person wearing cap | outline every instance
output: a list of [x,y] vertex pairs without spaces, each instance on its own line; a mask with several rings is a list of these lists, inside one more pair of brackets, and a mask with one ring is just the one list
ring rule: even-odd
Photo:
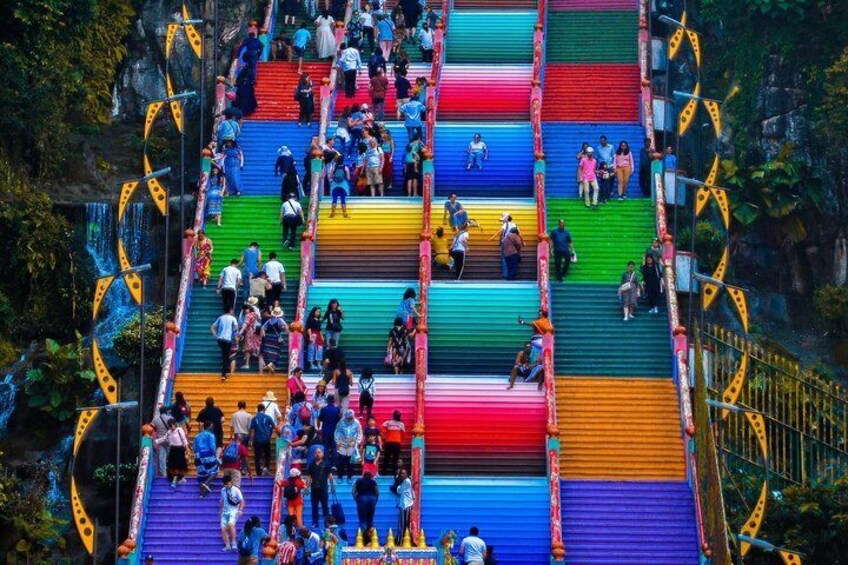
[[355,459],[358,455],[358,447],[362,442],[363,435],[360,422],[355,417],[355,412],[351,409],[347,409],[344,414],[344,418],[337,424],[334,434],[335,440],[337,447],[337,466],[339,469],[339,477],[346,474],[348,483],[352,482],[354,464],[356,463]]
[[330,393],[327,397],[327,404],[320,409],[316,421],[317,427],[320,432],[326,455],[329,461],[335,461],[336,454],[335,431],[341,416],[341,410],[336,404],[336,396]]
[[483,161],[488,160],[489,154],[488,146],[482,139],[481,134],[475,133],[472,140],[467,147],[467,170],[474,168],[481,170],[483,169]]
[[304,526],[302,517],[303,511],[303,492],[307,485],[301,477],[301,471],[296,468],[292,468],[289,473],[289,477],[279,483],[283,488],[283,496],[286,501],[287,514],[295,518],[298,527]]
[[305,222],[304,212],[301,205],[297,199],[295,193],[291,191],[281,206],[280,217],[280,222],[283,227],[283,242],[287,244],[288,249],[294,249],[297,230],[298,227]]
[[588,146],[585,151],[585,155],[579,160],[579,167],[581,183],[581,191],[583,195],[586,208],[590,207],[597,209],[599,193],[599,187],[597,179],[597,161],[594,157],[594,148]]
[[210,328],[212,334],[215,338],[219,346],[221,354],[221,381],[227,380],[227,374],[235,372],[236,359],[235,354],[238,350],[237,336],[239,329],[237,320],[233,315],[233,307],[229,306],[222,315],[217,318]]

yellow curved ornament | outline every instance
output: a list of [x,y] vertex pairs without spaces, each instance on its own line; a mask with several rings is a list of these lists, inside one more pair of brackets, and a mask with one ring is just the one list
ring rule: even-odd
[[796,553],[784,550],[779,550],[779,554],[782,560],[785,565],[802,565],[802,561],[800,555]]
[[72,510],[76,527],[83,544],[86,550],[89,554],[93,554],[94,546],[94,524],[84,507],[82,503],[74,477],[72,476],[70,485]]
[[118,210],[118,220],[120,223],[123,219],[126,208],[133,194],[139,183],[138,181],[131,181],[123,184],[120,192]]
[[697,191],[695,199],[696,201],[696,211],[695,209],[696,216],[700,216],[703,210],[709,201],[710,199],[710,190],[704,187],[700,187]]
[[[136,304],[141,304],[141,283],[141,276],[136,272],[132,272],[124,275],[123,278],[127,288]],[[126,253],[122,240],[119,237],[118,242],[118,252],[119,264],[122,270],[129,269],[131,266]]]
[[[189,45],[197,58],[202,58],[202,38],[196,27],[193,25],[186,25],[184,26]],[[184,2],[182,8],[182,15],[184,20],[188,20],[192,19]]]
[[[682,27],[676,29],[669,39],[669,50],[668,57],[671,61],[676,57],[683,42],[684,36],[684,30]],[[687,13],[684,11],[681,17],[681,22],[685,27],[687,19]]]
[[746,418],[756,434],[757,440],[761,450],[765,465],[767,466],[768,462],[768,448],[766,431],[765,420],[764,416],[760,413],[748,412],[744,412]]
[[114,280],[114,276],[107,276],[97,280],[96,284],[92,310],[92,321],[96,321],[97,319],[102,302],[109,288]]
[[[179,100],[171,100],[169,104],[176,128],[179,133],[183,133],[183,117],[181,104]],[[172,82],[169,74],[166,74],[166,93],[168,98],[174,97],[174,92]]]
[[[718,286],[712,283],[705,283],[703,286],[702,310],[707,311],[717,296],[718,296],[719,290]],[[729,260],[729,249],[726,247],[723,252],[722,256],[719,263],[711,276],[717,280],[724,281],[726,274],[727,267]]]
[[80,446],[89,428],[97,418],[100,411],[95,409],[81,411],[76,426],[73,447],[73,457],[76,457]]
[[687,29],[685,31],[693,50],[695,57],[696,65],[699,69],[701,65],[701,50],[699,41],[699,37],[697,33],[691,30]]
[[743,327],[746,333],[748,332],[748,321],[749,323],[748,314],[747,301],[745,293],[740,289],[729,287],[727,287],[728,293],[730,295],[742,321]]
[[99,345],[96,339],[92,339],[91,351],[93,360],[94,370],[101,388],[109,404],[113,404],[117,402],[117,384],[111,374],[106,364],[103,359]]
[[[731,405],[735,404],[742,391],[742,386],[747,376],[747,371],[749,359],[749,353],[746,345],[741,358],[740,363],[735,375],[722,394],[722,402]],[[722,409],[721,414],[722,421],[727,418],[729,413],[729,409]]]
[[[764,481],[762,486],[760,495],[756,505],[748,519],[741,529],[742,534],[755,539],[761,527],[765,515],[765,511],[768,489],[768,482]],[[748,553],[751,547],[750,543],[742,541],[740,544],[740,552],[743,557]]]
[[145,119],[144,130],[144,134],[143,139],[146,141],[148,138],[152,129],[156,116],[162,107],[164,103],[160,101],[148,105]]
[[165,49],[165,58],[169,57],[172,49],[175,36],[179,25],[175,23],[170,23],[167,27]]
[[[681,136],[685,135],[693,120],[698,104],[697,100],[693,99],[689,99],[684,107],[681,111],[679,116],[678,131],[678,135]],[[696,96],[700,96],[701,86],[699,81],[695,86],[693,94]]]
[[720,136],[722,126],[721,122],[720,105],[719,103],[711,100],[703,100],[703,103],[710,117],[716,137]]
[[710,185],[709,189],[716,201],[718,205],[722,218],[725,229],[729,229],[730,219],[730,215],[729,204],[726,192]]
[[[167,205],[167,194],[164,188],[157,178],[151,178],[146,183],[150,194],[157,208],[163,216],[168,214]],[[145,153],[143,158],[144,174],[148,175],[152,173],[152,168],[149,159]]]
[[710,170],[704,183],[709,186],[714,186],[717,182],[719,172],[720,164],[719,156],[716,154],[714,157]]

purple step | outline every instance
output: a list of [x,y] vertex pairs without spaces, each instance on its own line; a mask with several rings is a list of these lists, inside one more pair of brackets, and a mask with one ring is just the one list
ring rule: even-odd
[[[224,552],[220,534],[219,504],[221,483],[220,478],[212,484],[213,492],[204,498],[200,497],[196,478],[192,477],[173,491],[165,478],[155,478],[149,498],[141,557],[152,554],[157,565],[181,565],[194,563],[208,565],[233,565],[237,560],[236,552]],[[273,487],[273,479],[269,477],[256,478],[252,481],[245,477],[241,487],[246,503],[244,513],[236,526],[239,531],[245,520],[254,515],[260,516],[263,528],[267,528],[270,512]]]
[[694,505],[692,492],[686,482],[618,482],[561,480],[561,499],[563,535],[566,552],[566,564],[583,565],[637,565],[696,565],[699,557]]

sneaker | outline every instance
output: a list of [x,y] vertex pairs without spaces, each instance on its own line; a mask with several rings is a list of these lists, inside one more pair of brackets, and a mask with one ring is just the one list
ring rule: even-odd
[[265,476],[270,475],[270,471],[268,467],[263,467],[262,472],[263,476]]
[[231,549],[232,549],[230,545],[225,545],[222,549],[222,551],[227,552],[231,551]]
[[623,322],[624,320],[625,322],[629,320],[629,317],[628,316],[624,316],[623,318]]
[[200,489],[203,497],[204,496],[208,494],[211,493],[211,488],[206,484],[201,484]]
[[238,547],[237,542],[233,541],[230,546],[233,551],[237,551],[238,549]]
[[186,482],[186,478],[182,478],[179,482],[179,484],[185,484]]
[[171,485],[170,485],[173,490],[176,490],[177,488],[177,482],[176,480],[172,482]]

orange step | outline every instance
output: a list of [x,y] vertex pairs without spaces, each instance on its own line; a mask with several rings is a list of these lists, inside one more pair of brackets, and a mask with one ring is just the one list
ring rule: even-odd
[[560,477],[567,479],[587,479],[648,481],[685,479],[685,465],[676,390],[672,380],[571,377],[560,377],[556,379],[557,403],[557,421],[560,432]]

